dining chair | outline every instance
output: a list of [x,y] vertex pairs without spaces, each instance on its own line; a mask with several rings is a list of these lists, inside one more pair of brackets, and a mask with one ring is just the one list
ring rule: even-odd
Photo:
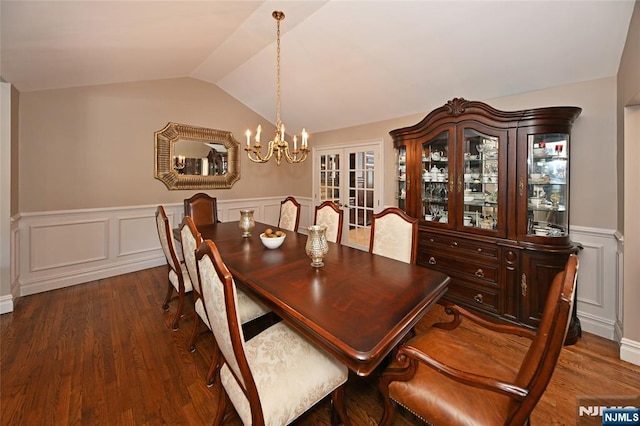
[[407,263],[414,264],[416,260],[418,232],[418,219],[410,217],[403,211],[396,207],[390,207],[372,216],[370,245],[369,250],[370,253],[387,257]]
[[[184,262],[193,286],[193,295],[195,318],[192,331],[188,343],[188,348],[191,353],[195,350],[195,339],[204,331],[211,331],[211,326],[206,315],[203,302],[200,281],[197,272],[197,268],[195,254],[196,249],[200,246],[203,240],[191,217],[185,216],[180,226],[180,230],[182,245]],[[238,301],[239,313],[241,324],[246,324],[267,314],[271,311],[262,304],[241,290],[238,290]],[[207,375],[207,384],[211,385],[215,368],[215,359],[213,359],[211,366]]]
[[[574,302],[578,264],[577,255],[571,255],[563,271],[556,275],[551,285],[537,332],[518,326],[493,323],[453,304],[445,305],[445,311],[454,317],[451,322],[438,323],[401,346],[394,360],[382,375],[379,386],[384,398],[384,413],[380,425],[391,425],[395,411],[395,401],[431,425],[471,424],[494,425],[529,425],[529,416],[544,392],[551,378],[566,337]],[[508,357],[522,356],[520,367],[516,369],[499,360],[495,353],[501,350],[487,339],[484,346],[467,342],[455,330],[462,321],[461,316],[495,333],[506,333],[530,339],[531,343],[525,354],[509,354]]]
[[278,228],[292,231],[297,232],[299,223],[301,206],[293,196],[289,196],[286,198],[281,203],[280,213],[279,217]]
[[344,402],[344,386],[348,377],[348,368],[332,357],[317,348],[290,327],[284,321],[272,326],[246,342],[239,319],[239,310],[236,285],[214,242],[206,239],[196,252],[198,271],[201,281],[205,309],[214,333],[222,363],[216,382],[222,384],[223,392],[219,392],[217,410],[213,425],[219,425],[233,413],[232,406],[244,425],[267,425],[280,426],[289,424],[325,397],[332,394],[333,420],[336,414],[345,425],[349,425]]
[[184,264],[178,258],[172,233],[172,229],[165,211],[162,206],[158,206],[156,213],[156,222],[159,239],[169,268],[168,281],[168,289],[162,306],[164,310],[168,309],[174,290],[177,291],[178,305],[175,316],[172,322],[172,329],[176,331],[179,327],[179,321],[183,313],[185,294],[192,291],[192,283],[186,268]]
[[327,227],[326,232],[326,238],[328,241],[340,244],[341,242],[343,219],[344,212],[332,201],[325,201],[315,208],[314,224],[319,225],[323,225]]
[[184,200],[184,216],[191,216],[196,226],[199,226],[211,224],[218,222],[217,203],[217,199],[204,193],[198,193]]

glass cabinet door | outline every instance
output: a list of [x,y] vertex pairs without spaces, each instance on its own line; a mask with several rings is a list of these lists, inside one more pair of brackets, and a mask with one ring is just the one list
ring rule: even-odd
[[396,154],[397,156],[397,181],[396,196],[398,207],[399,208],[407,213],[407,205],[406,201],[407,193],[407,166],[406,162],[407,158],[406,146],[400,146],[397,150]]
[[568,135],[562,133],[528,134],[527,148],[527,235],[547,237],[563,237],[568,236],[568,220],[569,183],[568,158]]
[[466,228],[476,228],[488,230],[496,230],[498,225],[499,211],[498,201],[499,197],[499,184],[501,180],[499,162],[499,137],[488,135],[472,128],[464,128],[464,149],[463,156],[464,170],[463,174],[464,188],[463,202],[464,206],[462,225]]
[[447,224],[451,222],[449,215],[450,207],[449,209],[450,192],[453,186],[452,181],[450,187],[450,168],[454,161],[449,162],[449,144],[450,134],[449,130],[445,130],[434,137],[422,145],[421,159],[422,165],[421,191],[422,203],[422,217],[427,221],[437,223]]

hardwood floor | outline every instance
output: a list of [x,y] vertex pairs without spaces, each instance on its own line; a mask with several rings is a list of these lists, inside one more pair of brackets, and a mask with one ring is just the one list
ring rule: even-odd
[[[0,421],[1,425],[68,424],[116,424],[147,425],[210,424],[215,410],[215,400],[221,391],[217,387],[207,388],[204,383],[213,340],[207,335],[200,337],[195,353],[188,352],[186,345],[193,320],[188,317],[182,320],[178,331],[171,331],[170,324],[176,303],[172,303],[168,313],[161,309],[167,278],[166,266],[17,299],[13,313],[0,316]],[[532,423],[540,425],[561,424],[576,425],[576,396],[611,395],[640,395],[640,367],[619,361],[617,344],[586,333],[576,345],[565,348],[549,388],[533,413]],[[351,377],[346,390],[347,407],[353,425],[375,425],[382,415],[382,409],[377,387],[377,374],[366,379]],[[517,364],[524,341],[518,338],[505,339],[479,332],[476,328],[465,325],[458,330],[472,341],[493,343],[496,358],[502,361]],[[329,424],[329,401],[325,400],[297,421],[298,425]],[[436,307],[418,324],[417,331],[446,316],[440,307]],[[396,417],[396,425],[419,425],[407,412]]]

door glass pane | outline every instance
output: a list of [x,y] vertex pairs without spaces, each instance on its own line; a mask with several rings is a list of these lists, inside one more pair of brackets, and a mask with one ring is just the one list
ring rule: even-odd
[[328,200],[336,203],[340,203],[339,178],[339,158],[340,154],[322,154],[320,157],[320,181],[319,185],[320,203]]
[[[374,163],[375,159],[373,151],[364,150],[366,151],[352,152],[348,154],[349,169],[348,169],[349,203],[348,215],[345,216],[345,220],[348,221],[348,232],[346,237],[347,243],[360,246],[367,249],[369,242],[371,218],[373,213],[375,201],[374,183]],[[344,234],[342,239],[345,240]]]
[[497,137],[484,134],[476,130],[467,128],[464,132],[464,199],[463,226],[485,229],[497,229],[498,211],[499,171],[498,163],[499,141]]

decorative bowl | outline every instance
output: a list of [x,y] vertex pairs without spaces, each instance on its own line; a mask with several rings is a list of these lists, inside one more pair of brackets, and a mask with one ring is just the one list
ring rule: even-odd
[[269,249],[274,249],[280,247],[284,241],[286,237],[286,234],[279,237],[268,237],[264,234],[266,233],[261,233],[260,238],[264,246]]

